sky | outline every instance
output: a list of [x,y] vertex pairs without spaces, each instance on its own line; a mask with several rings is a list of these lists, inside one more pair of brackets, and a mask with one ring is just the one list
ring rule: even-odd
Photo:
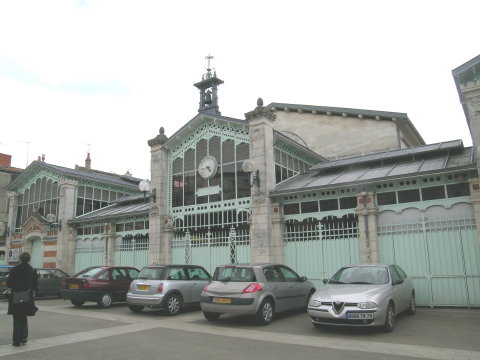
[[460,139],[469,147],[472,143],[451,71],[480,54],[479,24],[480,0],[433,1],[313,0],[172,1],[124,0],[0,0],[0,153],[12,155],[12,167],[24,168],[43,154],[47,163],[73,168],[77,164],[83,166],[90,151],[93,169],[150,179],[150,149],[147,142],[158,134],[161,126],[169,137],[198,113],[199,95],[194,85],[207,70],[206,55],[213,55],[212,66],[225,83],[218,88],[221,115],[243,119],[245,113],[255,109],[257,98],[262,97],[266,105],[272,102],[362,109],[406,113],[426,142],[431,143]]

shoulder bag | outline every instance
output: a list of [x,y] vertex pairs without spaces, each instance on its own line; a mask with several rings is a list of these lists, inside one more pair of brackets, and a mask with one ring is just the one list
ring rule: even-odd
[[14,304],[18,304],[27,303],[31,301],[31,299],[30,290],[27,290],[23,291],[13,292],[12,296],[12,301]]

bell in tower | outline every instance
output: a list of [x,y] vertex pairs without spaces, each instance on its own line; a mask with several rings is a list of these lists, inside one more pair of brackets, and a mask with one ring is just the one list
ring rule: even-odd
[[223,84],[223,81],[216,76],[216,71],[210,67],[210,62],[214,57],[209,55],[206,58],[208,61],[207,73],[202,76],[202,80],[199,82],[193,85],[198,88],[200,93],[200,102],[198,111],[212,114],[221,115],[218,104],[218,98],[217,94],[218,86],[219,85]]
[[212,103],[212,94],[210,90],[207,90],[205,95],[205,99],[204,104],[207,105],[211,105]]

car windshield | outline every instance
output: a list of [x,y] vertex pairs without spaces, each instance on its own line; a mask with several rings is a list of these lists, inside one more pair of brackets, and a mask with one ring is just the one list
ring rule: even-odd
[[105,269],[101,268],[87,268],[74,275],[74,277],[87,278],[91,278],[95,276]]
[[255,282],[256,280],[255,275],[252,268],[240,267],[231,267],[217,267],[214,275],[213,280],[220,281],[246,282]]
[[10,271],[10,268],[0,268],[0,279],[4,279],[7,278]]
[[165,278],[165,268],[151,267],[146,267],[141,270],[141,271],[138,276],[139,279],[160,280],[164,280]]
[[387,269],[385,267],[375,266],[360,266],[356,267],[346,267],[341,269],[330,279],[329,284],[387,284],[389,280]]

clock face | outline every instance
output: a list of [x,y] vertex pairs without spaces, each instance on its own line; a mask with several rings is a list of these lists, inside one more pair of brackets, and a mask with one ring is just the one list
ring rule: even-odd
[[207,156],[203,158],[199,164],[198,171],[199,175],[204,178],[208,179],[213,177],[216,173],[218,169],[218,164],[216,160],[213,156]]

